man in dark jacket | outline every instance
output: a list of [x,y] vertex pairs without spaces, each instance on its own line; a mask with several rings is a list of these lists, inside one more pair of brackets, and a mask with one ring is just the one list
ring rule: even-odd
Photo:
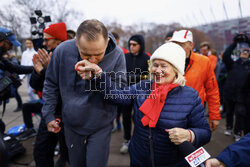
[[246,135],[240,140],[239,141],[232,144],[226,148],[215,158],[210,159],[206,161],[206,167],[244,167],[249,166],[250,158],[250,133],[249,133]]
[[[150,58],[145,52],[145,44],[144,39],[142,35],[134,35],[129,39],[128,43],[130,52],[125,55],[126,60],[127,74],[127,82],[129,86],[133,84],[135,84],[143,79],[146,79],[148,74],[148,61]],[[129,140],[130,142],[132,125],[131,126],[132,120],[131,122],[132,105],[128,106],[122,106],[122,115],[123,119],[124,135],[124,141],[122,146],[120,149],[120,153],[124,154],[128,152]]]
[[5,28],[0,27],[0,68],[1,70],[5,70],[11,73],[23,74],[27,74],[32,72],[33,68],[32,66],[23,66],[16,64],[14,64],[7,59],[3,57],[4,53],[5,53],[9,50],[11,50],[13,45],[18,46],[16,47],[21,46],[20,42],[18,42],[14,34],[9,30]]
[[[250,121],[245,119],[248,114],[247,107],[247,90],[248,85],[250,85],[248,77],[250,76],[250,69],[249,52],[250,54],[249,41],[247,36],[237,35],[234,39],[234,41],[225,51],[223,55],[223,61],[225,64],[228,72],[228,76],[226,82],[224,86],[224,104],[226,113],[226,125],[227,129],[224,131],[225,135],[231,135],[233,127],[233,123],[234,113],[236,116],[236,120],[234,129],[235,139],[237,142],[241,136],[241,131],[246,130],[246,123]],[[239,48],[240,56],[238,60],[234,61],[231,57],[232,53],[238,44]]]
[[[27,74],[32,72],[33,71],[33,67],[31,66],[23,66],[16,64],[13,63],[7,59],[2,56],[9,50],[11,50],[13,45],[18,46],[16,47],[21,46],[20,42],[18,42],[14,34],[9,30],[5,28],[0,27],[0,69],[3,71],[7,71],[8,73]],[[0,121],[0,125],[3,125],[1,126],[0,127],[0,132],[4,132],[5,128],[5,126],[1,118]],[[4,102],[4,106],[6,104],[5,100]],[[5,111],[5,106],[4,109]]]
[[[75,64],[79,61],[83,59],[99,65],[107,72],[120,72],[125,73],[126,69],[124,55],[121,49],[117,46],[116,46],[114,37],[110,34],[108,34],[106,27],[99,20],[86,20],[80,24],[77,30],[76,38],[63,43],[55,49],[49,65],[47,69],[43,93],[44,104],[42,112],[47,124],[48,130],[55,133],[59,127],[55,119],[54,113],[58,104],[58,95],[61,94],[63,120],[64,124],[66,144],[68,148],[70,163],[71,167],[89,166],[92,167],[105,167],[108,163],[109,147],[111,135],[112,125],[116,112],[116,106],[111,104],[106,103],[100,93],[96,91],[90,91],[90,82],[86,80],[82,80],[75,68]],[[121,80],[123,86],[126,81],[125,74],[124,76],[118,77],[111,76],[112,80],[119,84]],[[93,73],[89,73],[90,77]]]
[[[44,36],[44,41],[43,45],[46,46],[49,53],[44,49],[38,49],[38,54],[35,54],[33,58],[33,62],[35,70],[33,72],[31,76],[30,83],[31,87],[37,91],[42,92],[44,84],[46,70],[49,63],[51,55],[54,50],[59,44],[67,39],[66,24],[62,22],[62,23],[51,24],[48,28],[44,29],[43,38]],[[36,163],[36,167],[54,167],[54,151],[58,141],[60,145],[60,157],[56,164],[56,167],[63,167],[66,165],[66,161],[68,161],[67,147],[65,143],[64,134],[62,129],[59,134],[55,134],[48,131],[44,118],[42,118],[39,127],[37,137],[35,142],[34,151],[34,158]],[[33,127],[32,119],[31,114],[34,113],[40,113],[43,105],[43,98],[35,102],[27,103],[23,104],[23,116],[25,124],[27,129],[19,138],[19,140],[25,140],[35,135],[36,133]],[[60,99],[58,99],[58,105],[56,109],[55,117],[61,117],[61,110]]]

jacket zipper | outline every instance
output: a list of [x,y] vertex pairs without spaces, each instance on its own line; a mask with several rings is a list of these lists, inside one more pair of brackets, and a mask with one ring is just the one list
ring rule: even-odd
[[150,151],[150,155],[151,159],[152,167],[155,167],[154,152],[153,145],[152,132],[152,128],[149,128],[149,137]]

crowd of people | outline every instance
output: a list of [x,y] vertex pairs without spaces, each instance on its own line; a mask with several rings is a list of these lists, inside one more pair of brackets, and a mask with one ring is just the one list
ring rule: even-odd
[[[128,40],[128,50],[119,45],[119,35],[115,32],[109,32],[102,22],[95,20],[85,20],[79,26],[76,31],[68,30],[65,23],[55,23],[43,30],[43,47],[35,51],[31,37],[25,40],[26,50],[22,53],[21,62],[14,63],[9,55],[12,45],[19,46],[21,45],[11,31],[5,28],[0,28],[0,67],[1,79],[5,78],[6,71],[16,77],[12,89],[13,95],[6,98],[0,94],[1,103],[5,106],[9,98],[16,97],[18,105],[14,112],[23,111],[23,121],[26,127],[25,131],[16,137],[20,142],[36,136],[33,153],[36,167],[54,167],[54,151],[59,142],[60,157],[55,164],[56,167],[64,167],[67,162],[72,167],[86,166],[91,167],[104,167],[108,165],[108,161],[111,133],[123,129],[124,141],[121,145],[120,153],[125,154],[129,152],[130,158],[130,167],[189,166],[178,147],[184,142],[190,142],[196,149],[209,143],[212,132],[216,130],[220,123],[221,117],[226,117],[225,135],[229,136],[233,135],[236,142],[215,159],[208,160],[205,165],[213,167],[246,165],[246,160],[235,162],[239,154],[243,154],[249,161],[250,157],[242,147],[249,145],[250,115],[250,41],[246,35],[242,34],[237,35],[223,53],[218,55],[209,42],[204,41],[200,44],[200,48],[194,48],[193,33],[188,29],[175,30],[168,33],[162,44],[151,55],[146,51],[144,37],[140,34],[134,34]],[[23,103],[18,91],[21,81],[19,81],[27,76],[29,102]],[[41,116],[38,130],[34,128],[32,117],[33,113]],[[5,132],[4,123],[0,120],[1,133]],[[237,49],[238,59],[234,60],[232,56]],[[240,153],[230,154],[238,149]],[[122,124],[119,117],[122,116]],[[229,153],[231,158],[226,157]],[[22,74],[19,78],[17,74]]]

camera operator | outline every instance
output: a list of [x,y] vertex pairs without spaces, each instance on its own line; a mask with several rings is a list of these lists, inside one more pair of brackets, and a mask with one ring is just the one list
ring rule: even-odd
[[[5,28],[1,28],[0,26],[0,70],[10,72],[8,73],[26,74],[30,73],[33,71],[33,67],[31,66],[22,66],[17,64],[13,64],[12,62],[2,56],[9,50],[11,50],[13,45],[18,46],[22,45],[16,40],[16,39],[15,35],[9,30]],[[1,118],[0,121],[0,133],[4,133],[5,129],[5,125],[2,120]],[[5,110],[6,100],[7,99],[0,99],[2,103],[3,100],[3,114]],[[15,86],[15,80],[12,76],[13,83]],[[4,88],[3,90],[5,90]]]
[[[226,116],[226,124],[227,128],[224,133],[226,135],[232,135],[234,113],[236,116],[236,120],[235,124],[234,131],[235,140],[237,141],[240,139],[242,130],[246,135],[247,131],[246,130],[247,118],[249,114],[247,111],[247,95],[249,82],[250,72],[250,65],[249,56],[250,50],[249,45],[250,47],[250,42],[246,34],[239,34],[234,37],[233,43],[224,51],[223,57],[223,61],[225,64],[228,72],[228,76],[224,88],[224,93]],[[233,50],[237,48],[239,55],[239,60],[233,61],[231,57]]]
[[32,72],[33,71],[33,67],[31,66],[23,66],[16,64],[14,64],[7,59],[3,57],[4,53],[8,51],[9,50],[11,50],[13,45],[17,46],[21,46],[21,45],[17,40],[14,34],[9,30],[5,28],[1,28],[0,26],[0,68],[1,70],[5,70],[11,73],[23,74],[27,74]]

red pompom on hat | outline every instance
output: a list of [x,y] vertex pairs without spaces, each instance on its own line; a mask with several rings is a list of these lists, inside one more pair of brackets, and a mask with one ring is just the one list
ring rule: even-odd
[[67,39],[67,35],[66,24],[63,22],[59,22],[61,23],[57,23],[49,25],[49,27],[43,30],[43,32],[48,34],[57,39],[62,41],[66,41]]

